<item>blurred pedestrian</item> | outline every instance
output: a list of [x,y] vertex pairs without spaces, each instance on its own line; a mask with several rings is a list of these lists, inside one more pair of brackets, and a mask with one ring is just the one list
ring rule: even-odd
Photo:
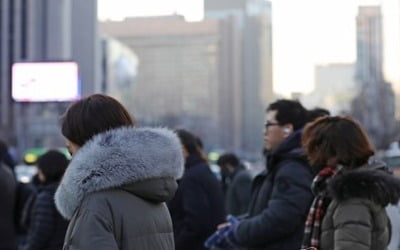
[[26,243],[23,250],[57,250],[62,249],[65,235],[68,225],[68,221],[64,219],[56,209],[54,201],[54,197],[56,190],[69,162],[65,155],[56,150],[51,150],[40,156],[37,162],[38,174],[40,185],[37,192],[30,197],[25,207],[27,215],[30,217],[26,219],[28,226],[28,231]]
[[212,234],[217,225],[223,221],[225,216],[222,188],[219,181],[210,169],[205,156],[197,142],[198,138],[191,133],[185,130],[176,130],[177,134],[183,146],[183,153],[185,160],[185,171],[183,176],[179,181],[179,186],[175,196],[168,204],[171,214],[174,226],[176,250],[199,250],[204,249],[204,242],[208,236]]
[[4,142],[0,141],[0,199],[1,203],[0,208],[0,250],[15,250],[17,246],[17,239],[15,209],[17,190],[17,182],[12,171],[10,167],[6,166],[4,160],[7,154],[7,147]]
[[206,246],[227,249],[255,249],[278,250],[294,250],[300,248],[304,229],[304,222],[313,197],[310,186],[313,178],[313,174],[301,147],[301,139],[302,129],[307,121],[307,111],[298,101],[286,100],[279,100],[270,104],[267,110],[264,136],[267,158],[265,170],[253,179],[252,196],[247,216],[241,219],[233,217],[228,218],[228,223],[219,226],[218,231],[206,241]]
[[236,155],[231,153],[228,153],[221,155],[217,161],[217,165],[220,167],[222,175],[223,184],[225,192],[225,204],[226,210],[228,214],[237,215],[241,215],[247,212],[251,196],[251,191],[252,175],[240,162]]
[[349,117],[326,117],[318,119],[306,127],[303,136],[303,143],[308,157],[312,166],[317,169],[318,173],[313,182],[312,187],[315,197],[308,215],[302,247],[307,250],[311,247],[320,250],[342,249],[363,250],[376,250],[387,249],[390,237],[391,226],[385,208],[389,203],[396,204],[400,197],[400,180],[393,176],[381,162],[373,161],[370,157],[374,155],[374,151],[365,132],[359,124]]
[[386,211],[390,220],[391,228],[391,233],[390,242],[387,249],[390,250],[399,250],[400,248],[400,204],[398,203],[395,205],[390,205],[386,207]]
[[315,108],[310,110],[308,110],[308,122],[311,122],[321,117],[330,116],[330,111],[326,109],[318,107]]
[[126,250],[130,249],[153,250],[174,250],[173,228],[170,215],[165,202],[172,198],[177,188],[176,178],[181,177],[183,170],[183,159],[181,145],[176,134],[165,128],[137,128],[133,119],[122,105],[115,99],[106,95],[94,94],[72,104],[62,118],[62,134],[66,137],[67,147],[73,156],[54,198],[58,209],[64,217],[71,220],[65,238],[64,249],[113,249]]
[[314,121],[318,118],[322,117],[329,116],[331,115],[331,111],[330,113],[329,110],[323,108],[317,107],[307,111],[307,118],[308,122],[310,122]]

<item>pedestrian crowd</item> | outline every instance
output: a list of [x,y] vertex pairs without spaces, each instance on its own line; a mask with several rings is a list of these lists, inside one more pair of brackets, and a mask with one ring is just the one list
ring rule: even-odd
[[56,149],[50,149],[36,160],[37,173],[29,184],[19,182],[14,170],[16,164],[5,143],[0,142],[0,190],[0,250],[135,250],[231,250],[400,250],[400,213],[397,207],[400,197],[400,181],[376,155],[375,150],[362,125],[349,116],[333,116],[323,108],[308,110],[298,101],[282,99],[273,102],[266,108],[264,130],[264,152],[265,167],[256,174],[233,152],[224,152],[215,163],[219,169],[218,176],[212,169],[200,136],[184,128],[175,129],[142,127],[118,100],[104,94],[94,94],[72,103],[60,119],[62,134],[71,157]]

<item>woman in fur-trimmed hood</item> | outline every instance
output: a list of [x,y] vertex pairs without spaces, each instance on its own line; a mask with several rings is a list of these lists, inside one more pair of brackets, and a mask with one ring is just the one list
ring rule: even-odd
[[311,164],[319,171],[314,180],[312,186],[315,198],[311,206],[305,227],[302,249],[333,250],[386,250],[390,239],[391,227],[385,208],[389,203],[396,204],[400,197],[400,181],[388,171],[384,164],[371,160],[374,151],[362,127],[352,119],[347,117],[325,117],[317,120],[307,126],[304,131],[303,138],[303,143]]
[[123,106],[116,100],[108,96],[97,94],[80,100],[73,104],[67,111],[62,119],[62,132],[67,140],[67,146],[73,156],[71,161],[56,193],[55,199],[57,208],[64,217],[71,220],[65,238],[64,249],[92,249],[101,250],[121,249],[125,250],[132,249],[151,250],[174,249],[173,229],[171,219],[165,202],[173,197],[177,188],[176,180],[183,174],[183,159],[180,141],[172,131],[160,128],[135,128],[133,120]]

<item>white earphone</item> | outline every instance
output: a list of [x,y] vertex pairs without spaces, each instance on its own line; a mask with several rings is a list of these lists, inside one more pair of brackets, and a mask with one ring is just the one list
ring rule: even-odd
[[283,131],[285,135],[289,135],[291,131],[291,129],[289,128],[283,128]]

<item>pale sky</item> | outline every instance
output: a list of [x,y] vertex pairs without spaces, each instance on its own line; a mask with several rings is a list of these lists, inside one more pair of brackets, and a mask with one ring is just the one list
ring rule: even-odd
[[[309,92],[313,89],[314,79],[314,65],[322,63],[342,63],[354,62],[356,57],[355,22],[358,5],[363,4],[373,5],[382,2],[377,0],[272,0],[273,43],[274,91],[279,94],[288,95],[292,92]],[[122,19],[126,16],[138,16],[165,15],[175,13],[184,15],[187,20],[192,21],[201,20],[203,16],[203,4],[202,0],[110,0],[98,0],[99,10],[99,19],[103,20],[107,18]],[[385,2],[399,2],[399,0],[385,0]]]

